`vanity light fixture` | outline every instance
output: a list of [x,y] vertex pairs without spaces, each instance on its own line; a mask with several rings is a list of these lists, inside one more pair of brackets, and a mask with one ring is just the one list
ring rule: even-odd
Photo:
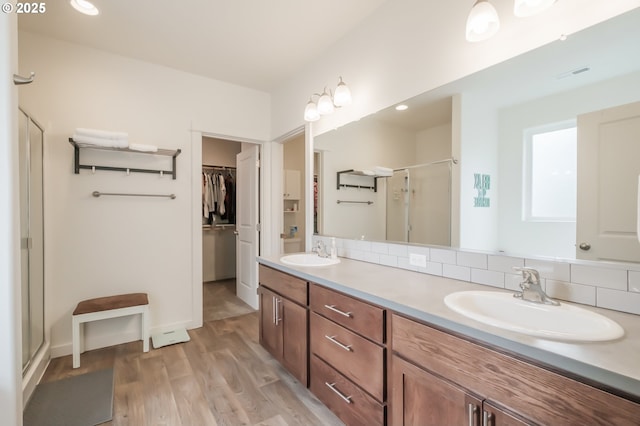
[[[487,0],[476,0],[468,16],[466,26],[466,40],[472,42],[484,41],[496,34],[500,26],[499,18],[495,7]],[[514,0],[514,15],[517,17],[529,17],[540,13],[551,7],[557,0]]]
[[514,15],[517,17],[527,17],[535,15],[542,12],[552,6],[557,0],[515,0],[514,7]]
[[90,2],[86,0],[70,0],[71,6],[77,11],[86,15],[94,16],[99,14],[99,11],[95,5]]
[[466,39],[471,42],[476,42],[485,40],[496,34],[499,29],[500,24],[497,12],[494,6],[487,0],[477,0],[471,10],[467,19],[466,28]]
[[[313,122],[319,120],[322,115],[327,115],[333,113],[335,109],[347,105],[351,103],[351,94],[349,89],[342,79],[342,77],[339,77],[339,82],[335,90],[335,93],[333,93],[325,87],[325,88],[322,94],[315,93],[311,95],[310,99],[305,108],[304,119],[309,122]],[[313,99],[314,96],[318,98],[316,103]]]

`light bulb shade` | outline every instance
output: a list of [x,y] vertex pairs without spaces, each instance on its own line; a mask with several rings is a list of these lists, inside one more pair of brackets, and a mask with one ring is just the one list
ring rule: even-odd
[[526,17],[535,15],[540,13],[549,8],[554,4],[556,0],[515,0],[514,7],[514,15],[518,17]]
[[316,121],[320,119],[320,115],[318,111],[317,107],[315,103],[311,101],[310,100],[305,108],[304,117],[305,121],[312,122]]
[[346,84],[342,81],[341,77],[338,85],[335,90],[334,97],[334,103],[336,107],[342,107],[350,104],[352,100],[350,91]]
[[486,0],[477,0],[469,14],[466,26],[466,39],[471,42],[476,42],[485,40],[496,34],[500,26],[497,12],[493,5]]
[[325,115],[330,114],[334,112],[334,105],[332,100],[329,94],[325,91],[318,100],[317,106],[317,110],[320,115]]

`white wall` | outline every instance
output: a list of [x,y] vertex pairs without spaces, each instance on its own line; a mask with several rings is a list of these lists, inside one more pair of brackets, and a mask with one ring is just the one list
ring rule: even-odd
[[575,222],[526,222],[522,220],[523,156],[523,130],[542,125],[574,119],[580,114],[637,101],[640,96],[640,73],[633,73],[597,84],[512,106],[499,112],[499,151],[500,199],[497,249],[512,253],[520,253],[523,240],[528,242],[527,253],[542,253],[552,257],[575,258],[576,226]]
[[[191,139],[191,131],[199,130],[209,134],[229,135],[246,140],[267,140],[269,133],[270,100],[268,94],[121,57],[23,32],[18,35],[20,68],[38,71],[38,82],[20,92],[20,103],[45,125],[47,134],[45,152],[47,191],[46,233],[47,283],[54,297],[47,304],[53,356],[71,353],[71,313],[78,301],[87,298],[130,292],[148,292],[150,297],[152,332],[182,326],[196,326],[201,320],[195,307],[201,296],[201,263],[193,258],[200,255],[193,247],[200,245],[200,215],[193,206],[200,205],[193,176],[200,174],[201,154],[200,137]],[[93,175],[86,170],[75,176],[72,170],[73,149],[67,140],[76,127],[126,131],[133,142],[153,144],[166,148],[183,150],[177,159],[177,180],[154,175],[99,171]],[[137,338],[134,319],[125,318],[90,324],[87,330],[87,345],[89,349],[99,344],[113,344]],[[90,195],[93,190],[112,192],[175,193],[176,200],[162,199],[103,197],[96,199]],[[149,167],[159,160],[144,156],[130,156],[121,160]],[[91,158],[98,160],[120,161],[119,153],[99,153]]]
[[416,138],[416,152],[415,163],[420,164],[432,162],[441,160],[451,158],[452,142],[452,135],[451,122],[429,128],[417,133]]
[[18,72],[17,47],[17,15],[2,13],[0,17],[0,117],[3,124],[0,128],[0,412],[2,416],[2,424],[22,426],[21,355],[20,267],[19,223],[18,179],[18,131],[17,124],[18,102],[18,89],[13,83],[13,74]]

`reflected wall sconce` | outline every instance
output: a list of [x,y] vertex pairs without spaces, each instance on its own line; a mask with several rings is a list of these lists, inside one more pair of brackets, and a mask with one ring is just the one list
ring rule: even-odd
[[[322,115],[327,115],[333,113],[335,109],[347,105],[351,103],[351,94],[349,89],[342,79],[342,77],[339,77],[339,82],[334,93],[329,90],[328,92],[326,86],[322,94],[315,93],[310,96],[310,99],[305,108],[304,117],[305,121],[312,122],[319,120]],[[314,103],[314,97],[317,97],[317,101]]]
[[[488,0],[476,0],[468,16],[466,26],[466,37],[467,41],[474,42],[483,41],[488,39],[497,33],[500,27],[499,17],[495,8]],[[551,7],[557,0],[514,0],[514,15],[517,17],[529,17],[540,13]]]

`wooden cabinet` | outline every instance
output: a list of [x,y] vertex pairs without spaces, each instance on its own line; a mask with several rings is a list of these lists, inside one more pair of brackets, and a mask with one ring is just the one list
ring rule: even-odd
[[385,317],[383,309],[351,297],[311,283],[310,288],[310,330],[309,337],[311,357],[310,388],[315,395],[348,425],[384,425],[386,421],[386,348],[384,344]]
[[295,377],[306,386],[308,385],[308,333],[307,282],[300,279],[260,265],[260,286],[258,290],[260,307],[259,340],[261,345],[270,353]]
[[392,367],[391,416],[393,425],[425,425],[466,424],[478,426],[525,425],[638,425],[640,420],[640,405],[508,354],[394,314],[391,320]]
[[299,170],[284,169],[283,196],[284,200],[301,200],[301,174]]

